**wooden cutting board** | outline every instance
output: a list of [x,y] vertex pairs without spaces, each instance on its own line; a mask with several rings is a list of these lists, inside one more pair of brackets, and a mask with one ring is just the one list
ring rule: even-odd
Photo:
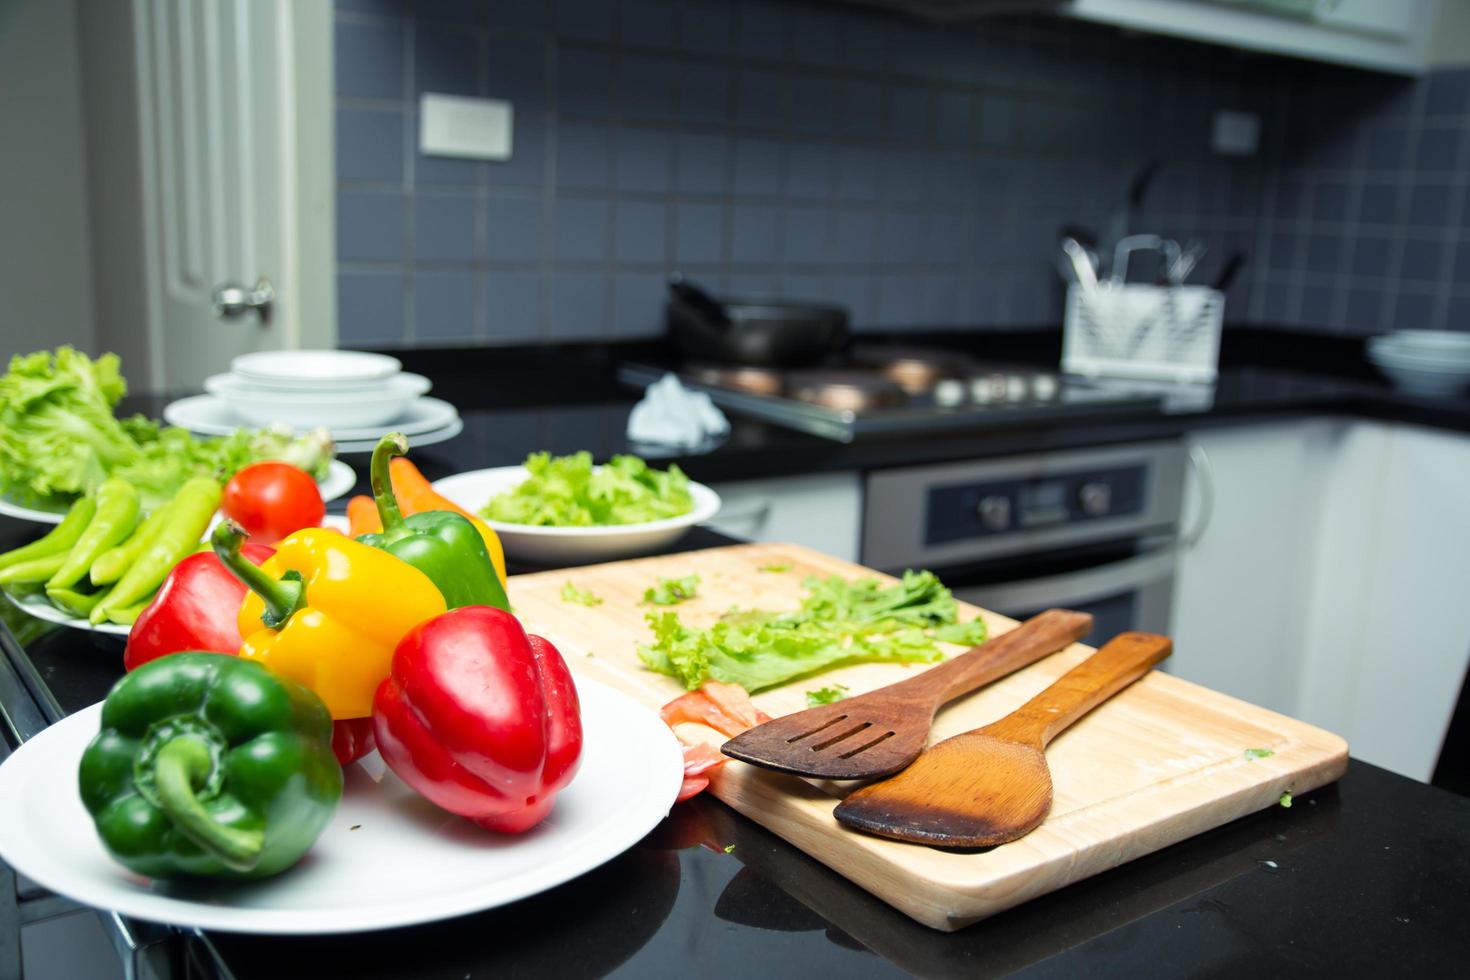
[[[715,772],[710,789],[718,798],[920,922],[947,932],[1278,802],[1284,792],[1301,793],[1338,779],[1347,768],[1347,744],[1335,735],[1155,670],[1059,736],[1047,751],[1056,790],[1052,811],[1042,827],[1018,841],[981,852],[959,853],[879,839],[845,829],[831,817],[844,786],[772,773],[734,761]],[[554,641],[574,672],[613,685],[655,709],[684,691],[678,682],[642,668],[636,646],[651,640],[641,595],[658,577],[701,576],[699,596],[674,608],[691,625],[707,625],[732,605],[765,609],[795,608],[807,575],[855,577],[880,574],[793,544],[744,545],[513,577],[508,588],[513,604],[529,630]],[[1014,709],[1092,652],[1079,643],[940,711],[932,741],[989,723]],[[756,703],[773,717],[806,708],[805,691],[837,683],[858,694],[911,675],[924,666],[869,664],[839,669],[754,696]],[[961,620],[981,614],[994,636],[1015,624],[1008,618],[961,603]],[[587,607],[561,600],[567,581],[602,598],[602,605]],[[723,737],[699,726],[684,726],[718,744]],[[1246,749],[1268,749],[1270,757],[1248,760]],[[761,571],[763,566],[786,564],[790,571]]]

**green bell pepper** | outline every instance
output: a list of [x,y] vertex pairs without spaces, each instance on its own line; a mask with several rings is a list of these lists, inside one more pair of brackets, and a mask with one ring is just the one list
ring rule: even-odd
[[474,605],[492,606],[510,612],[510,604],[481,536],[475,527],[462,515],[447,511],[427,511],[403,517],[392,487],[389,465],[392,457],[405,454],[409,445],[403,433],[391,432],[383,436],[374,450],[370,466],[370,480],[383,531],[359,536],[358,541],[387,552],[422,571],[440,591],[448,609]]
[[100,731],[83,754],[79,770],[79,793],[108,852],[132,871],[155,879],[186,875],[240,879],[272,876],[296,864],[325,829],[342,795],[343,776],[332,750],[332,720],[323,702],[306,687],[273,674],[258,663],[225,654],[190,652],[161,657],[125,675],[112,689],[103,706]]

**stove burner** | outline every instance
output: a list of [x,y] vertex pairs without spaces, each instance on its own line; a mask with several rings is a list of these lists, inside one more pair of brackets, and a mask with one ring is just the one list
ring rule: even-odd
[[692,376],[700,382],[758,395],[772,396],[781,395],[785,385],[782,374],[778,369],[757,367],[729,367],[697,366],[689,369]]
[[910,395],[924,394],[935,389],[943,379],[967,373],[968,364],[963,357],[946,352],[915,348],[894,347],[890,348],[877,347],[855,351],[854,362],[872,369],[897,383]]
[[903,388],[896,382],[864,371],[825,370],[821,371],[791,372],[787,377],[788,394],[796,400],[840,411],[861,412],[902,404],[905,399]]

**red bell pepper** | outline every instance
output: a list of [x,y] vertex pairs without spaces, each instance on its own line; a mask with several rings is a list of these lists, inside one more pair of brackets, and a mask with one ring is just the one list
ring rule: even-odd
[[518,834],[536,825],[551,811],[555,795],[573,779],[581,755],[582,731],[577,692],[563,658],[553,645],[539,636],[527,635],[514,615],[489,606],[467,606],[444,613],[412,629],[395,648],[390,675],[377,689],[373,709],[374,730],[381,757],[398,776],[433,803],[489,829]]
[[[150,605],[140,614],[130,632],[124,654],[124,669],[130,671],[161,656],[188,651],[201,651],[237,654],[243,642],[236,622],[247,588],[210,552],[192,554],[178,563],[171,571]],[[356,718],[334,722],[333,748],[338,760],[344,766],[368,754],[375,748],[370,718]],[[247,542],[240,551],[257,565],[273,555],[275,548]]]

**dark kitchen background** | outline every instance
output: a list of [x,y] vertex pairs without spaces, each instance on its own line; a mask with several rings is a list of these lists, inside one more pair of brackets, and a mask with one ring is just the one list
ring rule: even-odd
[[[401,347],[645,337],[662,332],[663,280],[676,269],[729,294],[829,300],[849,306],[856,329],[1056,327],[1064,294],[1051,260],[1060,224],[1107,226],[1142,169],[1158,161],[1133,226],[1211,243],[1201,279],[1238,248],[1252,256],[1226,302],[1229,322],[1359,335],[1406,327],[1470,327],[1470,242],[1458,243],[1468,220],[1470,69],[1437,69],[1413,80],[1032,16],[934,27],[853,6],[703,0],[460,2],[337,0],[334,11],[338,293],[341,346]],[[514,157],[504,164],[424,157],[417,152],[416,106],[421,92],[489,96],[514,103]],[[1252,157],[1212,152],[1211,123],[1218,109],[1258,114],[1260,146]]]

